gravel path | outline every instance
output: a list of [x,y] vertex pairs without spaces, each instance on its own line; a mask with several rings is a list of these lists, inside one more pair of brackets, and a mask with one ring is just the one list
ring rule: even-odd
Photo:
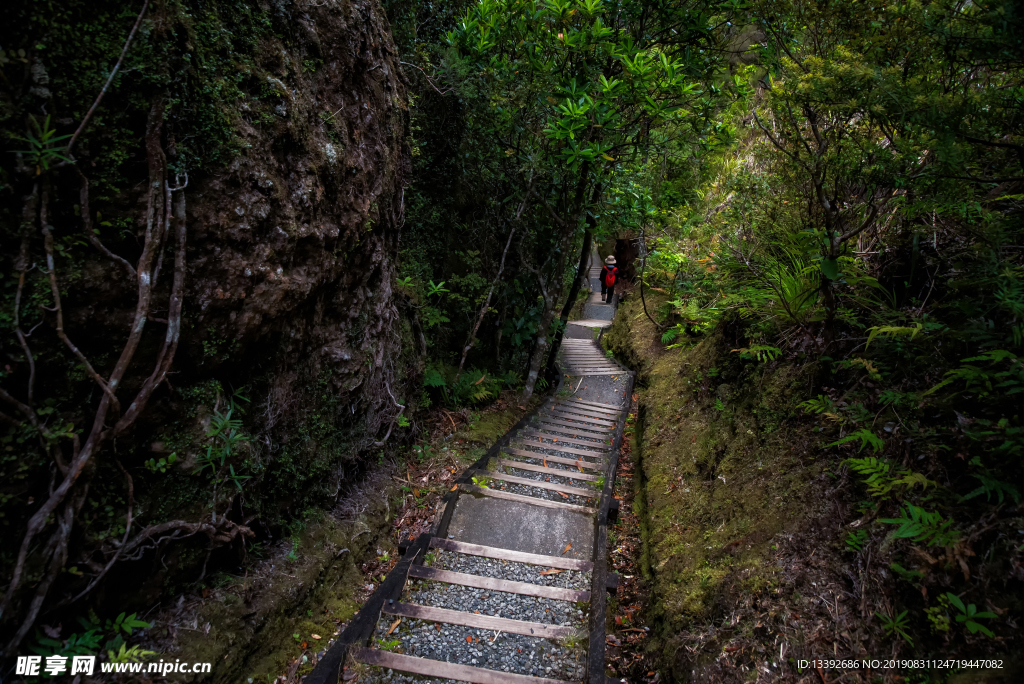
[[[571,625],[578,629],[573,638],[560,641],[405,618],[388,634],[397,617],[383,614],[378,624],[375,647],[442,661],[476,666],[505,672],[576,681],[582,680],[586,638],[585,629],[588,618],[588,604],[563,601],[478,589],[426,580],[411,580],[402,597],[405,602],[546,624]],[[543,567],[436,550],[429,558],[432,567],[459,572],[543,585],[585,590],[590,588],[590,572],[568,571],[550,575],[540,575]],[[381,668],[364,666],[361,681],[393,683],[443,681],[398,673]]]

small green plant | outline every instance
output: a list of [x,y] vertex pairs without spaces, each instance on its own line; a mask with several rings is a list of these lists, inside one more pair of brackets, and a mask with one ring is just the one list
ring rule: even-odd
[[911,583],[915,583],[923,578],[925,576],[920,571],[912,570],[908,570],[902,567],[900,564],[894,562],[890,564],[890,566],[894,573],[904,580]]
[[731,353],[740,353],[740,357],[744,359],[755,359],[759,362],[763,363],[767,361],[771,361],[778,357],[781,353],[781,349],[768,345],[756,345],[748,348],[732,349]]
[[397,419],[397,423],[399,427],[403,428],[411,426],[411,422],[405,415],[400,415]]
[[16,154],[24,154],[27,165],[35,167],[37,175],[49,170],[50,166],[60,162],[71,162],[71,160],[63,154],[64,146],[61,142],[73,136],[69,135],[55,136],[56,130],[50,127],[50,118],[49,114],[40,125],[33,115],[29,119],[32,130],[29,131],[27,136],[11,136],[17,140],[28,143],[30,149],[12,151]]
[[913,647],[913,642],[906,630],[909,626],[907,619],[907,611],[905,610],[894,617],[888,616],[878,612],[874,613],[880,620],[887,636],[897,635],[902,638]]
[[924,543],[930,546],[950,546],[959,539],[959,531],[950,528],[953,520],[944,520],[939,512],[930,512],[908,503],[905,509],[900,510],[901,518],[894,518],[878,519],[881,523],[901,525],[898,529],[892,533],[894,538],[906,538],[918,543]]
[[432,551],[428,551],[424,556],[424,564],[427,566],[432,566],[435,561],[437,557],[436,552]]
[[490,476],[477,476],[472,476],[472,481],[475,486],[482,487],[489,487],[491,480]]
[[950,626],[950,620],[948,614],[950,603],[945,594],[940,594],[937,599],[938,605],[927,607],[925,611],[926,616],[930,624],[931,631],[936,634],[944,634],[949,632]]
[[126,649],[126,644],[121,642],[119,650],[115,653],[112,649],[107,651],[109,662],[114,663],[119,663],[138,662],[150,656],[155,655],[154,651],[143,650],[138,644]]
[[884,441],[866,428],[862,428],[841,439],[827,445],[826,447],[838,446],[847,443],[858,440],[861,442],[859,451],[863,451],[864,447],[870,445],[876,453],[884,447]]
[[979,619],[993,619],[997,617],[994,613],[977,611],[975,604],[967,604],[966,606],[960,598],[954,594],[947,592],[945,596],[951,605],[955,607],[959,612],[956,618],[956,622],[961,623],[973,634],[980,632],[991,638],[995,636],[988,628],[975,621]]
[[378,648],[386,651],[395,652],[399,646],[401,642],[399,639],[388,640],[384,638],[378,637],[377,640]]
[[869,537],[868,532],[862,529],[859,529],[852,532],[847,536],[846,541],[847,551],[860,552],[863,548],[864,543],[866,543]]
[[724,412],[725,406],[721,399],[722,398],[716,398],[714,406],[715,409],[720,412]]
[[603,490],[606,480],[605,476],[601,475],[595,480],[589,481],[595,488],[599,490]]
[[428,284],[427,296],[430,296],[450,292],[448,289],[444,288],[446,281],[442,281],[436,284],[431,280]]
[[286,560],[291,563],[298,561],[298,556],[297,551],[299,544],[298,540],[292,539],[292,547],[289,552],[286,556]]
[[414,445],[412,448],[412,452],[416,459],[421,463],[430,458],[433,448],[426,444],[421,445]]
[[178,458],[176,453],[172,453],[166,458],[161,457],[158,461],[155,459],[150,459],[144,462],[144,466],[152,473],[164,473],[176,462]]
[[243,413],[236,401],[249,401],[237,391],[231,398],[226,413],[215,410],[205,436],[213,441],[208,447],[206,453],[197,458],[194,474],[200,474],[209,470],[213,484],[211,509],[213,519],[216,523],[216,508],[218,501],[218,491],[221,485],[229,483],[235,485],[238,491],[242,490],[241,483],[251,477],[238,474],[229,460],[238,453],[243,444],[247,444],[247,439],[243,433],[241,420],[233,416]]
[[587,643],[587,635],[584,629],[575,629],[561,640],[561,645],[568,649],[578,649]]

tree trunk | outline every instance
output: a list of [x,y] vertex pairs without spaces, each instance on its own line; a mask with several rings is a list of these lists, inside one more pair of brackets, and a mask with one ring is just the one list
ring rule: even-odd
[[588,214],[587,221],[588,226],[585,232],[577,273],[561,312],[560,319],[562,323],[548,355],[547,366],[552,367],[560,346],[567,323],[580,289],[582,280],[588,277],[588,266],[590,254],[592,247],[592,228],[596,227],[596,220]]
[[549,347],[548,334],[554,315],[553,297],[545,296],[545,309],[538,328],[536,345],[532,353],[528,372],[522,396],[524,402],[530,399],[539,376],[542,365],[547,356],[547,352]]

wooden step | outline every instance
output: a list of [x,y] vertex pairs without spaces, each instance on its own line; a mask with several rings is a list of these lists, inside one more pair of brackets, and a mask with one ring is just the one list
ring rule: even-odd
[[569,372],[564,374],[569,377],[574,378],[581,378],[597,376],[620,376],[624,374],[624,372],[620,370],[585,370],[583,371]]
[[568,420],[577,420],[583,422],[588,422],[606,427],[615,426],[618,420],[609,415],[593,413],[588,414],[580,413],[580,409],[575,409],[563,408],[556,405],[547,410],[548,413],[553,414],[557,417],[564,418]]
[[506,549],[462,542],[432,536],[429,547],[457,553],[510,561],[560,569],[587,572],[593,569],[593,562],[578,559],[527,553]]
[[466,484],[459,484],[460,490],[494,498],[530,504],[546,508],[556,508],[572,510],[588,514],[596,514],[598,510],[594,508],[548,500],[526,495],[516,494],[492,488]]
[[[573,479],[588,481],[595,481],[599,480],[601,476],[584,473],[577,470],[561,469],[547,467],[540,465],[536,465],[520,461],[498,458],[497,463],[502,466],[524,470],[538,472]],[[555,460],[553,456],[545,458],[541,456],[545,460]],[[557,462],[564,459],[559,459]]]
[[618,418],[621,413],[621,408],[617,410],[606,409],[595,407],[580,406],[566,401],[561,401],[553,404],[550,409],[566,412],[570,412],[595,418],[606,421],[617,422]]
[[580,404],[588,406],[600,408],[611,409],[617,412],[621,411],[621,407],[607,404],[594,402],[585,400],[572,399],[568,403]]
[[475,473],[479,476],[485,476],[494,479],[536,488],[568,494],[574,495],[586,498],[599,498],[601,493],[600,491],[592,489],[584,489],[527,478],[505,474],[497,471],[474,470],[469,472]]
[[516,456],[520,456],[541,461],[545,460],[584,468],[591,470],[604,471],[604,466],[603,462],[592,462],[579,459],[573,459],[562,457],[548,455],[535,452],[512,448],[506,448],[503,453]]
[[617,375],[623,373],[620,368],[610,365],[584,365],[564,364],[562,371],[567,374],[585,375],[592,374],[600,374],[606,371],[610,371]]
[[541,638],[557,639],[572,635],[574,628],[570,626],[554,625],[503,618],[454,610],[400,602],[384,604],[382,613],[428,621],[459,625],[473,628],[499,631]]
[[355,661],[388,669],[442,679],[449,679],[477,684],[579,684],[575,682],[508,673],[467,665],[456,664],[425,658],[393,653],[379,649],[372,649],[360,646],[350,646],[349,653]]
[[590,447],[596,450],[606,452],[611,450],[610,445],[599,442],[590,442],[571,437],[562,437],[533,430],[527,429],[523,429],[519,434],[526,437],[533,437],[535,442],[539,437],[542,444],[544,439],[551,440],[552,443],[560,443],[573,444],[579,446]]
[[[597,440],[598,445],[610,437],[610,433],[601,434],[594,432],[587,432],[577,426],[566,427],[542,422],[530,423],[531,428],[544,431],[558,437],[559,441],[563,439],[580,439]],[[589,442],[578,442],[589,445]]]
[[615,428],[577,422],[573,422],[542,416],[538,416],[536,419],[546,424],[551,424],[574,428],[584,431],[608,434],[606,433],[614,432]]
[[548,444],[534,440],[532,443],[526,442],[521,445],[536,448],[542,448],[548,450],[569,453],[576,455],[585,456],[603,462],[607,453],[602,451],[590,451],[563,446],[556,444]]
[[419,565],[411,565],[408,576],[415,578],[488,590],[567,601],[589,601],[590,592],[501,579],[477,575],[456,572]]

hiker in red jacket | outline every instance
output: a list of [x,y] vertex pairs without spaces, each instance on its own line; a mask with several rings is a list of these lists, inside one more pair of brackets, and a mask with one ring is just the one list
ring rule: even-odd
[[605,264],[601,271],[600,276],[602,295],[602,300],[609,304],[613,303],[614,288],[618,271],[614,255],[609,255],[605,260]]

